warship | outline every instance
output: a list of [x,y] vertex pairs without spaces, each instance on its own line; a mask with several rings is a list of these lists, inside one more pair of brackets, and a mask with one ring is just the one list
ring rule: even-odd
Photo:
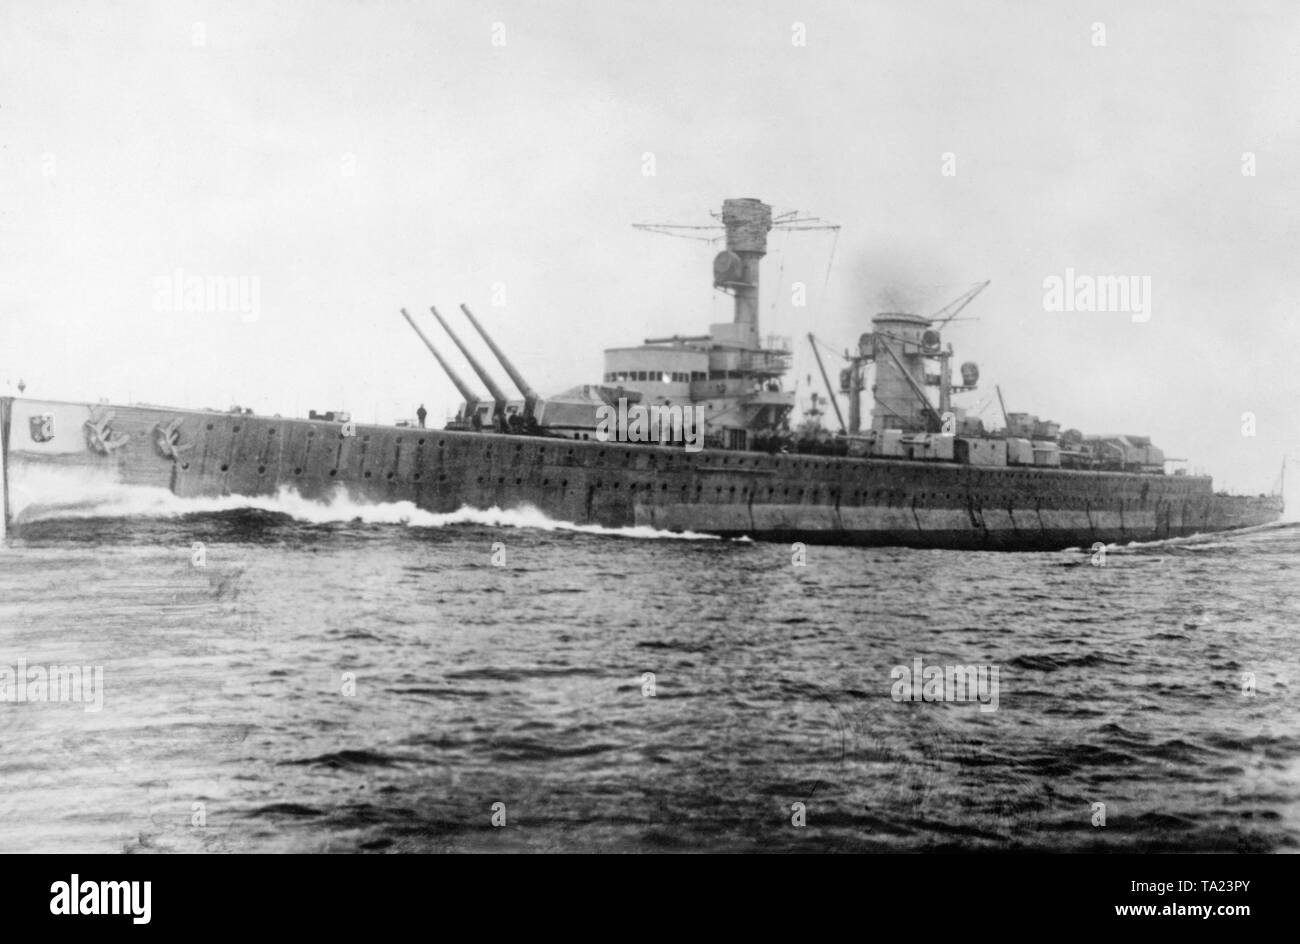
[[[558,521],[788,542],[965,549],[1044,550],[1157,540],[1268,524],[1283,513],[1281,494],[1244,496],[1215,492],[1211,478],[1174,469],[1147,435],[1085,434],[1030,414],[1003,412],[1004,428],[988,429],[957,402],[979,385],[978,365],[964,362],[953,372],[953,348],[942,339],[948,321],[977,295],[980,285],[937,316],[890,312],[875,315],[833,390],[819,354],[817,363],[828,388],[804,423],[797,423],[795,394],[784,381],[793,364],[789,339],[759,336],[760,267],[772,228],[800,222],[750,198],[724,200],[717,226],[726,247],[713,260],[713,287],[733,297],[734,317],[702,334],[662,337],[606,351],[603,378],[545,398],[538,394],[465,305],[461,311],[520,395],[510,397],[441,312],[430,311],[488,392],[484,397],[466,382],[409,311],[401,312],[465,401],[443,429],[356,423],[346,411],[310,412],[306,419],[142,405],[0,397],[4,523],[12,532],[47,508],[59,482],[76,483],[62,500],[74,503],[84,483],[164,489],[180,497],[273,496],[286,490],[324,502],[341,493],[362,504],[407,502],[430,512],[531,507]],[[834,406],[838,430],[821,426],[819,402]],[[869,392],[870,424],[864,429],[862,405]],[[848,420],[840,409],[840,395],[847,396]]]

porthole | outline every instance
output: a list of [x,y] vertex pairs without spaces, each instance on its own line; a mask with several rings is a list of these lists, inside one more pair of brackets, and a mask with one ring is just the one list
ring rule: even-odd
[[301,475],[302,471],[303,470],[299,467],[298,467],[294,469],[294,475]]
[[228,471],[228,467],[229,468],[227,464],[222,464],[220,467],[220,471],[224,472]]

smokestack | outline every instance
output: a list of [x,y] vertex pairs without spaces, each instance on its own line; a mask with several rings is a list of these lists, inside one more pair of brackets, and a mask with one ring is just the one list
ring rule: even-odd
[[474,371],[487,388],[494,401],[497,416],[504,417],[506,401],[506,395],[485,370],[437,311],[435,307],[431,306],[430,310],[449,336],[460,350]]
[[939,414],[930,402],[925,391],[924,333],[932,326],[929,319],[908,313],[880,313],[873,318],[875,381],[873,391],[876,401],[884,410],[873,410],[873,429],[880,431],[888,429],[901,429],[907,432],[925,432],[938,430]]
[[478,332],[517,388],[525,398],[525,406],[526,416],[532,417],[539,398],[520,373],[496,344],[478,321],[466,304],[461,303],[460,307],[472,325]]
[[772,226],[771,207],[757,198],[724,199],[722,217],[726,233],[727,249],[714,259],[714,285],[732,290],[734,297],[734,323],[742,328],[741,334],[751,348],[759,347],[758,310],[761,260],[766,253],[767,234]]

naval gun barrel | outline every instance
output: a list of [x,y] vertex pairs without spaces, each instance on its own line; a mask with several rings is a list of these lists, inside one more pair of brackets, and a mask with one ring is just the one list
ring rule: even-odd
[[513,383],[524,396],[526,416],[530,418],[534,416],[536,406],[539,399],[536,393],[519,372],[482,326],[465,303],[459,306],[471,324],[478,332],[510,378]]
[[507,399],[505,394],[460,339],[453,331],[435,307],[431,306],[430,310],[459,349],[477,375],[487,388],[495,403],[495,412],[498,417],[504,418]]
[[479,398],[442,356],[429,339],[404,308],[400,312],[432,354],[462,396],[466,402],[464,421],[468,422],[469,418],[476,410]]

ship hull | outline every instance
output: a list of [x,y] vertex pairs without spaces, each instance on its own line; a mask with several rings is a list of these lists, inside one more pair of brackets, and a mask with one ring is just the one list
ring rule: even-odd
[[307,499],[327,501],[341,491],[357,503],[408,502],[431,512],[532,506],[555,520],[617,528],[638,526],[785,542],[1001,550],[1039,550],[1162,539],[1255,526],[1277,521],[1283,511],[1280,497],[1215,495],[1209,478],[1078,471],[1033,466],[996,468],[925,462],[670,448],[498,434],[366,425],[141,406],[97,405],[9,398],[0,400],[6,517],[11,528],[51,507],[80,500],[77,491],[128,486],[164,489],[180,497],[271,496],[288,487]]

